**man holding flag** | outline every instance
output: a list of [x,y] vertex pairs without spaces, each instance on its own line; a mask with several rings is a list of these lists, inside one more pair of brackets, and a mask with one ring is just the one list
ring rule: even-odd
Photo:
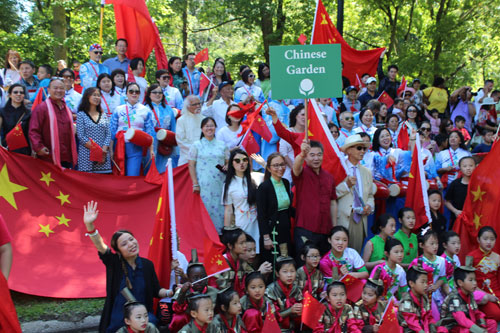
[[397,90],[400,84],[395,80],[399,70],[397,65],[389,65],[388,68],[387,77],[384,73],[383,68],[383,58],[387,50],[384,50],[381,55],[378,65],[377,70],[378,77],[380,82],[378,91],[378,95],[381,95],[384,91],[394,100],[397,96]]
[[184,75],[187,79],[188,83],[189,94],[199,95],[200,78],[201,74],[199,70],[195,66],[195,53],[188,53],[184,58],[186,65],[182,70]]
[[[203,106],[201,112],[203,116],[210,117],[214,118],[217,124],[216,133],[226,124],[226,114],[228,109],[230,105],[235,104],[233,100],[233,92],[234,94],[233,85],[234,82],[230,80],[220,83],[218,87],[214,87],[213,92],[211,97]],[[220,98],[216,100],[217,91],[220,92]]]

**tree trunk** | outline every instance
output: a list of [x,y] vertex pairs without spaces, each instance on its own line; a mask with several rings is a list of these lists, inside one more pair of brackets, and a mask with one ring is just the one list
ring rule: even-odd
[[396,6],[395,8],[395,12],[394,17],[391,23],[391,27],[390,46],[390,50],[395,52],[396,56],[397,54],[397,27],[399,10],[400,6]]
[[283,37],[286,17],[283,12],[283,0],[279,0],[276,11],[276,30],[273,29],[273,13],[269,9],[268,0],[260,0],[260,25],[262,33],[263,42],[264,48],[264,54],[266,62],[269,63],[269,47],[272,45],[281,45]]
[[344,0],[340,0],[338,1],[337,10],[337,25],[336,27],[341,36],[343,36],[343,30],[344,12]]
[[64,43],[66,39],[66,12],[64,6],[55,3],[52,7],[53,18],[51,26],[53,34],[57,44],[54,47],[54,54],[55,60],[63,60],[67,61],[67,49]]
[[188,53],[187,49],[187,45],[188,31],[187,32],[188,24],[188,0],[183,1],[183,7],[182,18],[183,22],[182,31],[182,54],[183,56],[187,54]]
[[439,75],[439,65],[438,63],[440,55],[442,51],[443,39],[441,35],[441,21],[446,15],[445,7],[446,3],[446,0],[441,0],[440,3],[439,9],[436,16],[436,36],[434,49],[433,62],[433,68],[434,76]]

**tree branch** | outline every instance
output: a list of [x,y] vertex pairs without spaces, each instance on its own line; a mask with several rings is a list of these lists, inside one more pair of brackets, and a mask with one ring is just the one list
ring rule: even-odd
[[367,45],[373,48],[380,48],[380,46],[375,45],[365,41],[357,37],[346,32],[344,32],[345,35],[350,37]]
[[191,30],[192,33],[195,33],[215,29],[223,25],[236,21],[240,20],[246,17],[242,16],[239,16],[241,17],[236,17],[226,21],[220,23],[214,26],[207,28],[202,28],[194,30]]

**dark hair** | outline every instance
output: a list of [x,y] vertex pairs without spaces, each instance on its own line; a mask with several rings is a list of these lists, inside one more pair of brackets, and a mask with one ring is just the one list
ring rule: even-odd
[[[79,108],[78,106],[78,111],[83,111],[88,114],[90,110],[90,99],[93,93],[97,91],[100,93],[100,89],[96,87],[92,87],[85,89],[84,93],[80,101]],[[96,110],[100,113],[102,113],[101,105],[100,104],[96,106]]]
[[366,137],[370,138],[370,136],[365,132],[359,132],[361,133],[356,133],[362,138]]
[[210,296],[206,294],[200,294],[196,296],[189,299],[189,303],[188,308],[189,311],[198,311],[200,302],[207,299],[211,301],[209,302],[212,302],[211,296]]
[[373,111],[376,110],[380,110],[381,108],[382,103],[379,101],[375,99],[371,99],[366,105],[367,108]]
[[279,272],[284,265],[289,264],[293,265],[295,269],[296,267],[296,263],[294,259],[290,257],[289,258],[277,261],[275,265],[275,269],[278,274]]
[[[389,147],[392,147],[392,137],[390,132],[388,128],[384,127],[380,128],[379,128],[375,131],[372,142],[372,151],[377,152],[379,151],[381,147],[380,142],[380,137],[382,133],[384,130],[388,132],[391,137],[391,142]],[[396,117],[398,116],[394,115],[392,115]]]
[[413,266],[409,268],[406,275],[408,286],[410,281],[414,283],[415,283],[418,278],[422,275],[427,276],[427,273],[426,273],[419,271],[417,271],[414,267],[416,266]]
[[101,81],[105,78],[109,78],[111,80],[112,84],[112,86],[110,92],[110,96],[113,96],[115,92],[115,84],[112,79],[110,75],[106,73],[103,73],[99,75],[97,81],[96,86],[102,93],[102,88],[101,90],[100,85]]
[[403,246],[401,242],[397,239],[393,238],[389,238],[385,243],[384,248],[384,252],[390,253],[390,252],[394,247],[399,245]]
[[364,288],[371,288],[375,293],[377,297],[379,297],[383,295],[384,291],[384,286],[381,286],[376,284],[372,282],[368,279],[365,284]]
[[[111,74],[111,78],[116,87],[114,80],[117,75],[123,75],[125,79],[126,75],[126,73],[121,69],[114,69]],[[126,80],[124,80],[124,86],[126,86]]]
[[33,62],[33,61],[27,59],[22,61],[18,64],[18,68],[20,68],[21,65],[26,64],[33,68],[34,70],[36,66],[35,65]]
[[206,277],[206,272],[205,268],[203,264],[199,263],[200,264],[190,264],[186,270],[186,274],[189,278],[189,276],[192,271],[192,270],[199,269],[202,271],[202,275],[203,273]]
[[485,226],[480,229],[479,229],[477,238],[481,238],[481,237],[484,233],[489,232],[493,233],[493,234],[496,240],[497,236],[497,234],[493,227],[489,226]]
[[439,147],[448,140],[447,136],[442,134],[437,134],[439,135],[434,136],[434,139],[436,143],[438,146]]
[[187,61],[190,55],[195,55],[193,56],[197,55],[193,52],[191,52],[187,53],[186,55],[184,55],[183,59],[184,57],[184,62],[186,59]]
[[455,124],[458,122],[462,121],[464,122],[466,121],[464,117],[460,115],[459,115],[455,117]]
[[256,279],[261,279],[264,283],[265,286],[265,279],[263,275],[258,271],[253,271],[245,276],[245,289],[247,289],[250,282]]
[[421,234],[417,237],[419,245],[424,245],[427,241],[433,237],[437,240],[439,240],[439,237],[436,231],[432,230],[428,230],[425,234],[421,235]]
[[444,84],[445,82],[445,80],[441,77],[435,77],[432,85],[434,87],[439,87],[439,86]]
[[215,67],[218,63],[222,65],[224,67],[224,71],[221,77],[221,82],[229,81],[229,79],[227,75],[226,67],[224,62],[219,59],[221,58],[217,58],[214,63],[212,68],[212,72],[213,72],[215,76]]
[[126,92],[127,94],[131,86],[135,85],[136,86],[140,89],[139,90],[141,89],[139,85],[135,82],[129,82],[128,84],[127,82],[126,88]]
[[254,72],[250,69],[247,69],[243,71],[242,76],[242,80],[244,83],[248,83],[248,79],[250,74]]
[[281,157],[285,162],[284,156],[278,152],[274,152],[268,156],[265,171],[264,176],[264,180],[266,180],[270,179],[271,175],[271,173],[269,170],[269,169],[271,166],[271,162],[274,158]]
[[338,126],[334,123],[333,122],[329,122],[328,124],[328,128],[331,130],[332,128],[336,128],[338,132],[339,129]]
[[269,77],[264,77],[264,73],[263,72],[264,68],[269,68],[269,65],[266,63],[260,63],[258,67],[258,79],[261,81],[268,79],[270,79],[270,74],[269,72]]
[[[19,83],[15,83],[13,84],[9,87],[8,92],[9,96],[13,92],[14,88],[20,87],[22,88],[24,93],[26,94],[26,89],[24,85],[23,87],[23,85]],[[10,102],[10,99],[9,100]]]
[[448,136],[448,144],[449,142],[449,138],[450,138],[452,134],[456,133],[459,137],[460,141],[459,147],[465,150],[466,150],[466,147],[465,147],[463,134],[459,131],[458,130],[454,130],[450,132]]
[[347,236],[349,239],[349,234],[348,229],[343,226],[339,225],[338,225],[334,227],[329,231],[328,238],[330,238],[336,233],[340,231],[340,232],[344,232]]
[[[161,88],[159,84],[155,83],[148,87],[148,88],[145,95],[145,104],[149,106],[152,109],[150,110],[154,110],[154,109],[151,98],[151,92],[156,89],[159,88]],[[165,107],[166,106],[164,93],[162,91],[162,98],[161,103],[160,103],[162,107]],[[160,126],[160,124],[157,125]]]
[[247,242],[256,243],[255,239],[249,234],[247,233],[245,233],[246,238]]
[[254,183],[251,178],[251,162],[247,152],[239,148],[236,148],[231,151],[228,163],[228,168],[225,181],[224,188],[224,201],[227,197],[227,193],[231,182],[236,173],[233,165],[233,161],[236,155],[239,154],[246,156],[249,160],[247,168],[244,173],[244,177],[246,181],[247,187],[247,200],[249,205],[255,204],[256,200],[256,187]]
[[453,273],[453,277],[456,284],[458,287],[458,282],[459,280],[463,282],[469,274],[475,274],[475,272],[462,269],[460,267],[456,267]]
[[404,99],[397,97],[394,99],[394,105],[398,104],[399,103],[404,102]]
[[459,167],[461,167],[463,161],[470,159],[471,160],[475,163],[473,164],[476,165],[476,163],[475,159],[471,156],[467,156],[463,157],[460,159],[458,165],[459,163]]
[[116,40],[115,45],[116,46],[119,44],[117,43],[121,41],[125,42],[125,43],[128,47],[128,41],[124,38],[120,38]]
[[167,71],[169,70],[164,69],[160,69],[155,72],[155,78],[158,79],[163,75],[165,74],[169,74],[169,75],[171,74]]
[[233,248],[238,239],[242,234],[245,235],[245,233],[242,229],[238,228],[233,228],[235,229],[223,229],[220,238],[222,244],[226,246],[226,251],[229,251],[229,244],[233,246]]
[[387,70],[388,72],[392,69],[394,69],[392,68],[396,69],[396,71],[399,71],[399,69],[397,65],[393,64],[392,64],[388,66]]
[[445,232],[442,237],[442,242],[443,244],[447,244],[451,238],[455,237],[459,237],[459,235],[454,231],[450,230],[450,231]]
[[[228,289],[218,293],[217,295],[216,302],[216,308],[215,306],[216,311],[222,315],[223,313],[227,312],[229,307],[232,300],[235,295],[239,297],[238,292],[232,289]],[[223,310],[223,305],[225,308],[225,310]]]
[[69,68],[66,68],[62,69],[59,73],[59,77],[63,77],[66,72],[69,72],[73,80],[74,79],[76,78],[75,74],[73,70]]
[[393,216],[391,214],[387,213],[383,213],[378,217],[372,227],[372,231],[375,235],[379,233],[383,227],[384,228],[385,228],[391,219],[395,220]]
[[44,68],[48,75],[51,76],[53,75],[53,68],[48,64],[42,64],[44,65],[40,65],[39,68]]
[[133,288],[132,284],[128,276],[128,271],[126,267],[125,260],[121,254],[120,250],[118,249],[118,245],[117,243],[119,238],[124,234],[128,234],[134,237],[134,235],[130,231],[123,229],[116,231],[112,236],[111,240],[110,241],[110,245],[111,247],[119,257],[121,262],[121,267],[125,277],[125,284],[128,289],[132,290]]
[[439,127],[440,131],[440,134],[446,135],[448,139],[448,134],[446,128],[447,127],[450,125],[454,126],[453,125],[453,122],[448,118],[443,118]]
[[240,65],[239,68],[239,73],[243,74],[242,73],[242,71],[244,71],[247,67],[248,69],[251,68],[247,65]]
[[398,219],[403,219],[406,212],[413,212],[414,214],[414,210],[412,208],[408,207],[405,207],[401,208],[398,212]]
[[396,118],[399,124],[399,117],[395,114],[391,113],[387,115],[386,118],[386,124],[387,126],[392,118]]
[[311,139],[309,144],[311,149],[314,148],[318,148],[323,152],[324,152],[324,148],[322,143],[318,141],[312,140]]
[[296,118],[299,113],[304,109],[304,105],[303,104],[299,104],[290,112],[289,117],[289,126],[291,127],[295,127],[296,125]]
[[124,312],[124,319],[130,319],[133,309],[135,309],[137,307],[142,306],[146,308],[145,305],[139,302],[131,302],[129,303],[125,303],[123,310]]
[[[229,105],[226,111],[226,113],[225,120],[227,125],[230,126],[232,125],[232,122],[230,118],[229,117],[228,112],[229,112],[231,108],[236,107],[241,110],[241,107],[237,104],[233,104]],[[240,125],[243,119],[242,117],[237,124]]]
[[168,70],[171,76],[173,76],[175,74],[181,77],[185,76],[183,74],[182,68],[179,72],[175,73],[174,73],[172,68],[171,66],[175,60],[178,60],[182,62],[182,59],[180,57],[174,56],[168,60]]
[[427,192],[428,197],[429,197],[434,194],[439,194],[442,199],[442,192],[436,189],[429,189]]
[[[203,128],[209,121],[213,121],[213,122],[216,128],[217,126],[215,119],[211,117],[206,117],[201,121],[201,125],[200,128]],[[204,136],[203,132],[201,132],[200,137],[200,139],[204,138]]]
[[406,112],[406,116],[407,118],[408,111],[410,108],[414,109],[416,113],[415,122],[417,126],[417,128],[420,128],[422,121],[422,114],[414,104],[411,104],[407,107]]
[[302,256],[306,257],[308,252],[313,249],[315,249],[321,252],[319,246],[315,243],[311,241],[306,241],[302,249],[301,254]]
[[339,287],[341,288],[345,291],[343,292],[347,292],[346,287],[344,283],[340,281],[335,281],[329,284],[328,283],[327,290],[327,294],[328,296],[332,288]]
[[[373,117],[374,115],[373,111],[369,108],[368,107],[364,107],[360,112],[359,116],[359,120],[360,124],[364,124],[362,123],[362,119],[364,115],[367,111],[370,111],[372,114]],[[372,125],[371,123],[370,126]]]
[[138,57],[133,59],[130,62],[130,67],[132,70],[136,70],[138,67],[138,65],[141,61],[144,67],[145,65],[144,59]]

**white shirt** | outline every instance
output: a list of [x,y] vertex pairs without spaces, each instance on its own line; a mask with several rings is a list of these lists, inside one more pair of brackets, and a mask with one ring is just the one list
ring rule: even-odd
[[365,125],[360,123],[360,126],[357,127],[353,130],[355,134],[363,132],[367,133],[370,137],[370,140],[372,140],[374,134],[377,129],[375,126],[366,127]]
[[82,95],[77,92],[72,88],[71,89],[65,92],[65,95],[64,100],[66,104],[72,112],[73,113],[77,113],[78,109],[79,106],[81,101]]
[[324,105],[320,103],[317,103],[317,104],[322,112],[327,115],[327,118],[328,122],[331,122],[333,117],[333,113],[336,111],[333,108],[328,105]]
[[227,126],[226,120],[226,116],[227,110],[231,104],[235,104],[232,99],[228,105],[221,97],[213,102],[210,106],[205,102],[201,111],[202,115],[206,117],[213,117],[217,125],[216,130],[216,135],[226,124]]
[[[280,138],[279,143],[279,153],[289,158],[293,164],[295,158],[293,149],[291,145],[286,141]],[[292,183],[292,179],[291,168],[287,165],[285,172],[283,176],[285,179],[289,180],[290,183]],[[293,127],[289,130],[294,132]]]
[[238,130],[235,132],[231,130],[228,126],[224,126],[217,132],[216,133],[216,139],[224,142],[227,148],[231,149],[237,146],[243,138],[243,136],[239,137],[238,136],[242,131],[242,126],[239,126]]
[[178,89],[174,87],[168,86],[166,88],[162,88],[164,94],[167,101],[167,104],[173,108],[177,108],[177,109],[181,110],[183,106],[183,100],[182,95]]
[[195,114],[188,111],[180,117],[177,121],[176,126],[176,140],[180,149],[180,155],[178,163],[178,167],[188,162],[189,151],[192,145],[195,141],[200,140],[201,130],[201,122],[205,118],[201,113]]
[[103,91],[101,91],[101,108],[105,114],[112,114],[121,103],[121,97],[115,92],[113,96],[109,95],[111,94]]

